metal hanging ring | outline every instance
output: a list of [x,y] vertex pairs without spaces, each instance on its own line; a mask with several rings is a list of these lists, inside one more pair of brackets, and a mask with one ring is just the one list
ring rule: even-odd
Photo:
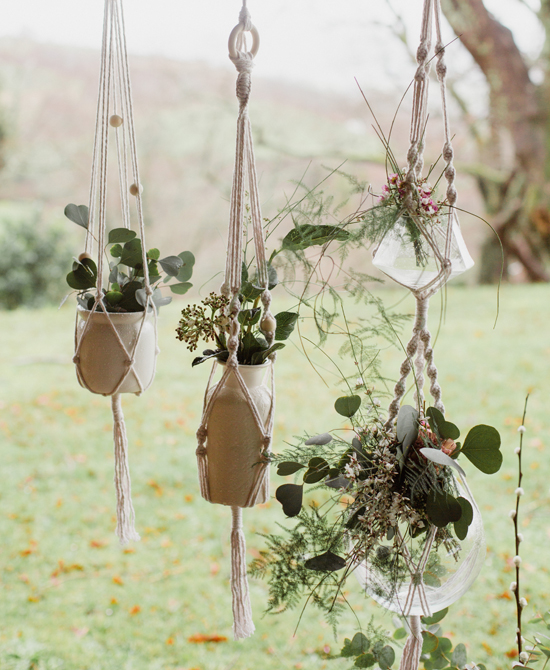
[[[233,59],[238,58],[238,52],[236,46],[237,38],[244,30],[244,25],[239,22],[231,32],[229,37],[228,44],[229,56]],[[252,37],[252,45],[250,52],[253,58],[257,55],[260,44],[260,40],[259,33],[255,26],[251,24],[249,31]]]

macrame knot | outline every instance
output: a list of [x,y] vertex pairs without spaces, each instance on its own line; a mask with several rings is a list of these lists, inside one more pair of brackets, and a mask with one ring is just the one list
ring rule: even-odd
[[448,165],[446,169],[445,170],[445,176],[448,181],[451,182],[455,179],[456,174],[456,170],[453,165]]
[[248,104],[249,99],[251,90],[251,78],[250,73],[246,72],[240,72],[237,78],[236,85],[236,95],[238,99],[240,104],[241,112],[245,109]]
[[147,296],[152,296],[154,292],[154,289],[149,285],[148,284],[145,288],[145,292]]
[[262,439],[262,446],[264,451],[268,451],[271,443],[271,436],[269,435],[264,435]]
[[427,76],[427,72],[425,71],[424,66],[420,66],[417,70],[415,74],[414,78],[416,82],[420,83],[426,80]]
[[416,55],[417,63],[422,64],[425,62],[429,54],[429,49],[427,45],[423,41],[418,47]]
[[442,153],[444,159],[446,163],[450,163],[453,159],[454,155],[454,152],[452,147],[450,143],[445,143]]
[[457,191],[454,185],[450,185],[447,190],[447,200],[450,206],[454,205],[457,199]]
[[204,446],[204,442],[206,441],[207,437],[207,431],[206,427],[202,426],[200,426],[197,430],[196,435],[198,441],[199,441],[200,445],[197,449],[196,453],[199,455],[199,450],[202,449],[204,450],[204,453],[206,453],[206,449]]
[[238,51],[237,54],[239,54],[235,58],[230,56],[231,61],[233,62],[239,74],[245,74],[250,75],[254,66],[254,58],[250,52]]
[[238,294],[239,291],[237,290],[231,301],[229,308],[229,315],[232,317],[236,317],[240,311],[241,303],[239,299]]
[[437,63],[436,67],[436,71],[439,81],[441,81],[445,79],[447,72],[447,66],[443,60],[441,60]]
[[75,365],[79,365],[80,363],[80,357],[79,355],[75,355],[72,360]]
[[207,452],[206,446],[202,445],[199,445],[196,450],[196,456],[204,456],[208,453]]
[[247,7],[243,6],[239,14],[239,22],[243,27],[243,31],[250,31],[252,27],[251,16],[249,11]]

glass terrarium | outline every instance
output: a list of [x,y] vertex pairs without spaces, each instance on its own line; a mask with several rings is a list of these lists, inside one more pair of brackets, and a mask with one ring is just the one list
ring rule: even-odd
[[[473,510],[473,519],[465,539],[459,541],[453,538],[452,542],[434,542],[426,546],[430,531],[413,540],[409,537],[400,543],[380,544],[374,549],[373,556],[357,566],[355,573],[365,592],[386,609],[407,616],[423,616],[440,611],[460,598],[471,586],[479,574],[485,559],[486,547],[484,531],[480,511],[465,481],[460,475],[454,478],[457,492],[469,501]],[[421,568],[425,556],[425,567]]]
[[425,234],[419,229],[410,215],[404,213],[396,221],[383,238],[374,255],[372,264],[397,282],[413,290],[423,289],[440,275],[442,268],[442,260],[445,256],[447,233],[450,218],[452,228],[451,233],[450,251],[448,257],[451,262],[451,271],[449,279],[456,277],[472,267],[474,263],[467,249],[459,226],[455,216],[445,216],[432,222],[424,222]]

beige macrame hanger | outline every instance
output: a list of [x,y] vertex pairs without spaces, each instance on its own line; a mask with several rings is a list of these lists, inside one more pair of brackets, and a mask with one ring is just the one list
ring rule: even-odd
[[[393,399],[389,407],[386,429],[391,430],[398,415],[401,402],[406,390],[406,381],[414,366],[415,388],[415,404],[421,415],[424,409],[424,369],[430,381],[430,391],[435,407],[444,414],[445,410],[431,343],[431,335],[427,325],[429,300],[448,280],[451,274],[452,264],[450,259],[453,227],[453,223],[459,224],[455,208],[457,193],[454,183],[456,173],[453,163],[453,154],[447,107],[445,49],[441,32],[441,11],[440,0],[424,0],[420,41],[416,56],[417,66],[414,80],[410,143],[407,158],[408,166],[405,179],[408,189],[404,202],[410,216],[433,253],[438,264],[439,272],[428,284],[417,290],[411,289],[416,299],[415,319],[412,336],[406,347],[406,358],[400,369],[400,378],[395,386]],[[446,199],[449,208],[445,242],[443,253],[431,237],[422,220],[415,211],[413,194],[417,191],[417,184],[422,174],[426,127],[428,116],[428,96],[431,61],[434,56],[437,60],[436,72],[440,87],[444,132],[444,142],[442,154],[445,165],[444,174],[447,182]],[[429,614],[429,608],[425,596],[421,579],[434,538],[436,529],[433,527],[418,565],[414,565],[410,557],[404,556],[411,575],[411,583],[403,613],[408,616],[414,596],[417,591],[425,614]],[[409,615],[408,619],[410,634],[405,645],[399,670],[418,670],[422,647],[421,617]],[[435,55],[431,56],[432,34],[434,23],[436,36]]]
[[[217,365],[214,363],[205,392],[201,424],[197,432],[198,446],[196,450],[201,494],[207,500],[211,501],[208,474],[208,423],[215,403],[231,377],[235,379],[247,403],[260,436],[261,448],[252,483],[244,507],[250,507],[267,498],[269,487],[269,458],[273,428],[275,400],[274,353],[269,357],[269,374],[271,385],[271,401],[267,417],[264,422],[243,379],[237,358],[240,328],[239,321],[243,250],[244,221],[247,184],[250,203],[250,216],[254,243],[258,285],[262,288],[263,319],[274,316],[270,313],[271,296],[268,286],[268,274],[252,135],[248,107],[251,85],[251,73],[259,46],[259,34],[252,22],[244,0],[238,22],[229,37],[229,56],[238,71],[236,93],[239,103],[239,112],[237,121],[236,152],[231,198],[225,279],[220,291],[230,300],[226,314],[229,319],[228,358],[220,381],[210,393]],[[242,524],[242,510],[240,506],[232,506],[231,555],[231,581],[234,639],[241,639],[252,635],[254,631],[247,579],[245,539]],[[249,51],[245,50],[244,35],[247,31],[252,37],[252,45]],[[263,332],[269,346],[273,340],[274,332]]]
[[[116,533],[122,544],[141,539],[135,529],[135,515],[131,497],[131,484],[128,463],[128,444],[120,392],[126,380],[133,379],[137,388],[137,396],[147,389],[154,376],[158,351],[157,328],[157,310],[152,298],[153,290],[150,284],[146,254],[145,233],[131,89],[122,0],[105,0],[99,88],[93,151],[89,205],[89,218],[85,246],[86,253],[93,253],[97,230],[97,252],[98,286],[90,316],[82,329],[78,330],[78,312],[75,327],[75,353],[73,358],[80,384],[92,392],[97,392],[88,384],[81,368],[81,351],[86,335],[92,327],[93,315],[102,313],[112,335],[125,359],[125,370],[102,395],[110,395],[114,425],[115,485],[117,501],[117,522]],[[128,193],[135,195],[139,232],[142,244],[142,258],[146,302],[137,334],[131,346],[125,345],[103,301],[104,259],[103,251],[106,237],[106,223],[109,135],[110,125],[115,131],[121,201],[122,227],[130,228],[130,209]],[[136,353],[146,321],[152,313],[154,324],[154,342],[155,354],[151,380],[142,380],[135,365]],[[128,188],[128,171],[134,183]],[[118,126],[113,123],[114,118],[122,120]]]

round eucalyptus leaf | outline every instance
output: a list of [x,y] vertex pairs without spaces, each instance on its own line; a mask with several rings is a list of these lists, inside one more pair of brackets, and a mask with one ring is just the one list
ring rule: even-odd
[[318,571],[330,571],[330,572],[339,570],[345,567],[346,563],[345,559],[335,554],[329,550],[323,554],[307,559],[303,565],[308,569]]
[[277,474],[281,476],[286,476],[291,475],[300,470],[306,467],[306,466],[300,463],[296,462],[289,461],[287,462],[283,462],[278,464],[277,470]]
[[64,214],[67,218],[83,228],[88,229],[88,224],[89,216],[88,207],[85,205],[76,205],[71,203],[66,206],[64,210]]
[[291,517],[297,516],[301,511],[303,496],[303,485],[285,484],[277,488],[275,496],[277,500],[282,504],[283,510],[286,516]]
[[347,396],[341,397],[337,399],[334,406],[337,413],[345,417],[351,418],[359,409],[362,401],[360,396],[356,395],[351,396]]
[[304,444],[309,446],[310,445],[325,445],[331,442],[333,438],[329,433],[318,434],[307,439]]
[[119,228],[113,229],[109,232],[108,239],[109,244],[119,243],[123,244],[132,240],[136,237],[136,232],[127,228]]

